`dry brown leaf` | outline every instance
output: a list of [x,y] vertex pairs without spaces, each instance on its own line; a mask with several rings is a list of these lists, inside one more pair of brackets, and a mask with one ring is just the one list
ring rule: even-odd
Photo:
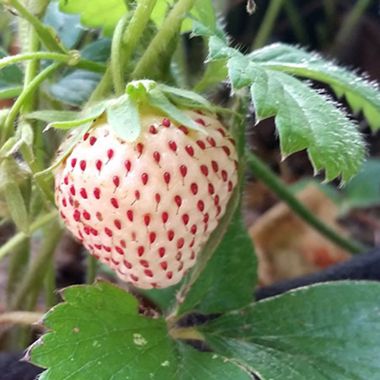
[[[315,272],[325,268],[333,264],[347,260],[351,256],[325,238],[293,213],[285,203],[279,203],[263,214],[250,229],[250,234],[254,242],[259,262],[259,275],[260,285],[269,285],[275,282]],[[316,185],[310,185],[298,194],[297,198],[319,218],[342,235],[348,234],[336,222],[338,211],[337,207]]]

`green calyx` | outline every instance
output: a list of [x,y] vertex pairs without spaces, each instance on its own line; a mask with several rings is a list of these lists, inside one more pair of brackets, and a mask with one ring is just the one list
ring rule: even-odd
[[190,91],[176,88],[161,84],[151,80],[138,80],[130,82],[126,85],[125,92],[122,96],[100,102],[78,113],[70,111],[38,111],[25,116],[27,118],[41,120],[49,123],[45,129],[46,130],[53,128],[65,130],[90,125],[98,118],[105,113],[108,122],[113,130],[122,138],[129,142],[135,141],[139,136],[141,132],[140,111],[144,109],[152,109],[167,117],[181,125],[200,132],[204,132],[203,127],[193,121],[184,111],[194,109],[215,112],[215,108],[204,98],[198,94]]
[[134,141],[140,136],[141,128],[139,115],[142,108],[154,109],[176,122],[193,130],[204,132],[203,128],[192,120],[184,111],[186,109],[199,109],[212,111],[212,106],[208,101],[199,95],[190,91],[179,89],[155,82],[151,80],[139,80],[130,82],[126,85],[125,94],[119,98],[111,101],[106,107],[107,119],[114,131],[121,137],[130,142]]
[[69,154],[82,135],[89,130],[97,119],[104,115],[109,125],[118,136],[129,142],[136,141],[140,136],[142,127],[140,118],[140,114],[148,109],[155,111],[172,120],[180,125],[205,134],[204,128],[187,115],[186,110],[201,110],[215,113],[216,109],[205,98],[194,92],[173,87],[150,80],[136,80],[127,84],[123,96],[102,101],[87,108],[81,112],[65,111],[54,111],[50,110],[34,112],[24,116],[28,119],[34,119],[49,122],[45,130],[53,128],[64,130],[79,128],[72,143],[67,145],[66,151],[61,153],[55,162],[46,170],[35,175],[41,175],[48,174],[62,162]]

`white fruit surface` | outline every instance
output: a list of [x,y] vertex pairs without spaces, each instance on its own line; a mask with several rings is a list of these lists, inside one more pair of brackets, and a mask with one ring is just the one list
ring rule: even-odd
[[141,115],[142,133],[137,141],[130,143],[118,137],[104,120],[96,122],[93,127],[75,147],[56,172],[56,204],[67,227],[95,257],[112,268],[120,278],[140,288],[164,288],[178,283],[189,268],[195,264],[197,256],[224,213],[229,199],[237,182],[237,158],[233,142],[220,122],[213,118],[192,111],[186,113],[204,127],[206,134],[180,127],[165,117],[154,115]]

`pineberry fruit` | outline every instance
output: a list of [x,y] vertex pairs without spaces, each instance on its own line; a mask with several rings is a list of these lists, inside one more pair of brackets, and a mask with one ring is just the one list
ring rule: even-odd
[[60,166],[56,174],[56,204],[67,227],[95,257],[113,269],[120,278],[140,288],[164,288],[178,283],[189,268],[195,264],[198,254],[223,215],[237,180],[237,159],[234,143],[221,123],[215,118],[191,111],[185,114],[205,128],[206,133],[190,129],[159,115],[140,113],[141,131],[139,138],[131,143],[116,135],[104,117],[95,123]]

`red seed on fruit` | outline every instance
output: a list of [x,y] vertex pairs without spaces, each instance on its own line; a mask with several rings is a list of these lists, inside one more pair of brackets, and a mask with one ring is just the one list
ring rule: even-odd
[[162,124],[163,126],[168,128],[169,126],[170,128],[171,123],[169,119],[165,118],[162,120]]
[[169,216],[167,212],[163,212],[162,215],[162,220],[164,224],[168,221],[168,218]]
[[191,187],[191,192],[194,194],[192,195],[196,195],[198,192],[198,185],[196,183],[192,183],[190,187]]
[[94,196],[96,199],[100,199],[101,192],[99,188],[95,187],[97,188],[94,188],[93,192]]
[[194,150],[192,146],[191,145],[187,145],[185,148],[186,151],[190,157],[193,157],[194,155]]
[[111,198],[110,203],[111,201],[112,206],[115,208],[119,208],[119,203],[117,199],[115,198]]
[[108,149],[107,152],[107,156],[109,160],[113,158],[112,157],[114,156],[114,150],[112,149]]

